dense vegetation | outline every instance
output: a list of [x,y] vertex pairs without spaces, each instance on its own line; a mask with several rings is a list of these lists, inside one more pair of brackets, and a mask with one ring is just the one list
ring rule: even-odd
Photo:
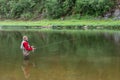
[[70,17],[71,16],[76,18],[80,18],[81,16],[88,15],[92,16],[96,16],[100,15],[99,16],[103,15],[106,11],[110,10],[114,5],[114,1],[116,0],[0,0],[0,18],[3,19],[36,19],[51,18],[53,19],[60,18],[68,16]]

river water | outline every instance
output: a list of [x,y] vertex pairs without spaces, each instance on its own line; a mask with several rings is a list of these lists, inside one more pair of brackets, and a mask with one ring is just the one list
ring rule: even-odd
[[[119,80],[120,78],[120,32],[116,31],[111,32],[99,31],[82,31],[84,30],[76,31],[51,31],[47,30],[49,31],[0,31],[0,80]],[[29,38],[29,43],[37,48],[36,51],[30,53],[30,59],[28,60],[24,60],[23,58],[22,51],[20,48],[20,44],[22,40],[22,35],[27,35]]]

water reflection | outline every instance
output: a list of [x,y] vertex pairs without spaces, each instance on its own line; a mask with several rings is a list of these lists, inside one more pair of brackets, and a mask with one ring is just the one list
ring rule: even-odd
[[120,33],[115,33],[110,35],[109,33],[104,33],[104,34],[107,39],[112,41],[113,40],[116,45],[120,45]]
[[29,59],[25,59],[24,58],[23,63],[21,67],[22,70],[25,78],[26,79],[28,80],[30,78],[31,74],[30,75],[31,71],[31,68],[35,67],[35,64],[30,62],[30,60]]
[[23,72],[26,79],[29,79],[30,75],[30,64],[29,60],[24,60],[23,63],[22,67],[21,67]]

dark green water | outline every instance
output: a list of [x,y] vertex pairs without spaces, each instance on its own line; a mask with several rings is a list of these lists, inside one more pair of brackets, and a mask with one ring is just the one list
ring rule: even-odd
[[[116,32],[94,31],[85,31],[79,30],[81,31],[0,31],[0,80],[119,80],[120,78],[120,32]],[[20,44],[22,40],[22,35],[28,35],[30,44],[36,46],[36,49],[37,48],[35,52],[31,52],[30,56],[30,60],[24,61],[26,60],[23,60],[22,52],[20,49]]]

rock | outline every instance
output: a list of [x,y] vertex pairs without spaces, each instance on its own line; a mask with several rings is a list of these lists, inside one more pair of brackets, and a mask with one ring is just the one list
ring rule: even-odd
[[120,9],[115,9],[115,13],[114,11],[113,15],[114,19],[113,17],[114,20],[119,20],[120,18]]
[[120,9],[116,9],[113,15],[115,17],[116,17],[120,16]]
[[104,18],[107,19],[110,17],[111,17],[112,14],[110,13],[108,13],[104,15]]
[[83,29],[86,30],[88,29],[88,26],[83,26]]

